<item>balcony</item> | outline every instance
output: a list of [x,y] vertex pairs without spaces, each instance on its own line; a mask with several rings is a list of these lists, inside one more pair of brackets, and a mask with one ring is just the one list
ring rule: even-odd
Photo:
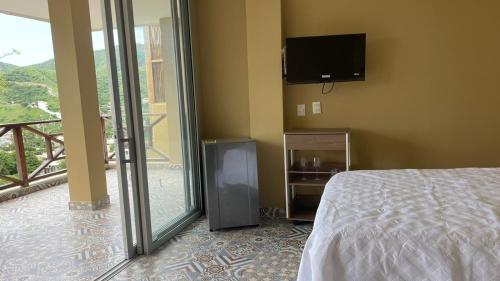
[[52,187],[17,198],[0,203],[0,215],[1,219],[0,236],[1,245],[0,266],[0,276],[6,280],[30,280],[35,277],[39,280],[92,280],[124,259],[119,200],[116,176],[116,170],[108,170],[106,174],[108,182],[108,191],[111,203],[110,207],[96,211],[85,210],[77,211],[68,211],[68,183],[58,184]]
[[[45,121],[5,124],[0,125],[0,145],[2,148],[0,167],[0,202],[42,189],[64,181],[66,171],[65,162],[64,137],[63,139],[61,120],[51,120]],[[115,156],[110,118],[106,116],[101,116],[101,134],[103,141],[104,162],[110,168],[110,161],[113,161]],[[15,158],[15,166],[14,163],[13,158]]]
[[[7,124],[0,124],[0,146],[2,150],[0,157],[0,202],[1,202],[66,182],[66,174],[64,142],[61,120],[42,121]],[[148,158],[148,162],[169,162],[169,157],[162,152],[156,145],[160,139],[164,144],[165,138],[154,136],[155,127],[160,126],[166,119],[166,114],[160,113],[148,113],[144,122],[145,140]],[[103,140],[103,146],[104,162],[108,170],[114,168],[115,154],[111,118],[107,116],[101,116],[101,136]],[[15,157],[15,165],[12,161]]]
[[[115,170],[107,170],[108,192],[112,201],[110,207],[97,211],[79,211],[73,212],[68,210],[69,191],[66,176],[64,142],[60,120],[42,121],[0,125],[0,145],[2,149],[2,158],[0,162],[0,170],[7,174],[0,174],[0,215],[1,219],[0,236],[2,252],[0,259],[0,276],[9,280],[28,279],[32,276],[48,280],[58,280],[65,275],[70,279],[92,279],[102,273],[102,269],[110,268],[124,259],[123,254],[118,189]],[[108,139],[111,134],[110,117],[101,117],[102,135],[105,141],[103,161],[108,164],[114,159],[114,153],[109,151],[113,146]]]
[[[116,56],[104,50],[93,50],[92,31],[102,31],[100,5],[94,6],[99,24],[94,25],[88,4],[83,1],[49,1],[45,20],[49,21],[55,58],[49,64],[55,75],[49,75],[53,87],[46,91],[50,98],[29,100],[24,104],[31,107],[40,107],[39,102],[51,101],[59,105],[51,113],[60,113],[63,121],[55,120],[0,125],[0,216],[2,225],[0,229],[0,279],[13,280],[92,280],[125,258],[122,236],[120,190],[117,173],[125,170],[115,169],[114,142],[109,118],[100,118],[100,114],[109,112],[111,98],[119,96],[123,98],[122,117],[131,118],[127,112],[126,79],[114,79],[106,75],[121,77],[121,68],[115,70],[110,61]],[[171,16],[162,14],[162,18],[148,19],[143,31],[145,41],[139,40],[137,46],[140,59],[139,81],[141,101],[139,105],[143,114],[133,117],[143,119],[144,123],[134,136],[141,135],[140,143],[145,145],[146,151],[140,149],[141,167],[148,173],[141,173],[140,184],[133,187],[149,185],[149,204],[145,204],[153,233],[162,227],[170,227],[169,223],[193,208],[196,202],[184,186],[191,180],[184,171],[180,106],[173,45],[170,39],[160,44],[159,35],[170,34],[173,27]],[[15,14],[32,18],[24,5],[6,5],[0,10],[19,9]],[[4,79],[11,85],[18,83],[35,83],[29,79],[16,80]],[[127,131],[121,139],[124,146],[129,145]],[[25,117],[2,122],[38,119]],[[18,99],[11,98],[8,104],[19,105]],[[14,90],[9,91],[13,97],[23,96]],[[127,147],[120,155],[128,158]],[[135,172],[134,165],[123,164]],[[37,7],[37,11],[45,12],[45,7]],[[129,189],[134,181],[129,179]],[[122,104],[114,99],[114,105]],[[121,173],[122,179],[128,179]]]
[[[69,193],[69,185],[66,181],[66,170],[64,166],[64,140],[61,130],[60,120],[0,125],[0,143],[5,147],[11,147],[16,159],[16,164],[20,172],[2,176],[2,186],[0,208],[1,225],[0,230],[1,253],[0,258],[0,275],[7,280],[17,280],[35,278],[39,280],[92,280],[109,269],[124,260],[119,189],[117,174],[114,163],[114,158],[110,117],[101,117],[102,135],[105,140],[105,157],[103,161],[108,164],[106,173],[107,191],[110,198],[110,206],[99,210],[80,210],[72,211],[68,209]],[[172,219],[185,211],[187,204],[184,200],[183,176],[182,167],[171,165],[167,157],[156,151],[154,134],[150,133],[146,138],[148,153],[148,163],[152,223],[159,225],[162,221]],[[146,132],[153,132],[155,127],[166,119],[166,115],[150,114],[150,120],[146,120]],[[38,160],[36,167],[32,162],[33,153]],[[35,150],[34,143],[39,145]]]

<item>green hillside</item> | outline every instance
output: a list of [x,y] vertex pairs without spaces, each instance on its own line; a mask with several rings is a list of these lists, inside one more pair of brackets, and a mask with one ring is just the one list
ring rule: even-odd
[[16,123],[28,121],[41,120],[50,120],[55,118],[47,113],[39,109],[23,107],[22,105],[17,105],[4,105],[0,106],[0,124]]
[[55,68],[55,63],[54,59],[50,59],[50,60],[37,64],[32,65],[33,68],[41,69],[54,70]]
[[[38,101],[46,102],[50,111],[56,112],[60,112],[60,108],[58,100],[58,91],[54,59],[50,60],[37,64],[21,67],[10,64],[0,62],[0,124],[20,122],[36,121],[57,118],[36,107]],[[94,54],[97,83],[97,88],[100,110],[103,115],[110,115],[110,97],[108,81],[108,73],[105,50],[96,50]],[[146,96],[146,75],[144,62],[145,60],[144,45],[137,45],[137,52],[140,69],[139,70],[141,90]]]
[[55,69],[39,69],[30,65],[25,67],[19,67],[4,74],[4,79],[10,82],[20,82],[26,84],[26,82],[32,85],[36,84],[45,85],[53,91],[53,95],[57,95],[57,81],[56,76]]
[[0,73],[6,72],[16,69],[17,67],[18,66],[6,63],[0,62]]

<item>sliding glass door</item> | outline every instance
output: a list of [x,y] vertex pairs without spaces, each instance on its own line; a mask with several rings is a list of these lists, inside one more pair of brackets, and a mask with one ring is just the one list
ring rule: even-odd
[[114,130],[116,161],[117,165],[116,169],[118,178],[121,209],[122,228],[125,256],[128,259],[133,257],[138,253],[143,253],[140,224],[139,195],[137,169],[137,164],[135,152],[135,145],[133,135],[134,130],[133,125],[131,100],[127,66],[128,65],[121,62],[126,60],[125,43],[123,33],[118,32],[118,28],[122,29],[122,17],[113,11],[122,4],[117,0],[102,0],[101,5],[103,17],[103,34],[105,39],[109,81],[112,94],[111,103],[111,112],[114,125]]
[[[196,121],[191,60],[189,13],[188,1],[172,0],[104,0],[110,4],[108,13],[105,17],[108,28],[108,49],[115,53],[108,56],[118,58],[112,71],[116,75],[114,91],[115,128],[123,130],[117,133],[118,151],[122,152],[124,160],[120,162],[122,173],[130,174],[133,179],[122,177],[121,182],[123,186],[132,184],[131,198],[136,198],[138,207],[131,220],[131,227],[136,222],[139,229],[135,231],[125,229],[131,236],[138,235],[140,241],[129,240],[136,243],[138,252],[149,253],[199,216],[201,209]],[[108,18],[117,18],[115,24]]]

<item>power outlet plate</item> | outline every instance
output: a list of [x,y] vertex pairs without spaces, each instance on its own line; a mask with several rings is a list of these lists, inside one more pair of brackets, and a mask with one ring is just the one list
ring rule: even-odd
[[313,114],[321,114],[321,104],[318,100],[317,102],[312,102],[312,110]]
[[298,104],[297,107],[297,116],[302,117],[306,115],[306,109],[305,104]]

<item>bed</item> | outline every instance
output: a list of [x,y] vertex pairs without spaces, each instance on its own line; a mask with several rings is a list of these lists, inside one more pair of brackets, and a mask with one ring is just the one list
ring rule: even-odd
[[316,215],[313,230],[305,245],[297,281],[387,280],[500,280],[500,168],[468,168],[445,170],[413,170],[357,171],[341,173],[333,177],[326,186]]

